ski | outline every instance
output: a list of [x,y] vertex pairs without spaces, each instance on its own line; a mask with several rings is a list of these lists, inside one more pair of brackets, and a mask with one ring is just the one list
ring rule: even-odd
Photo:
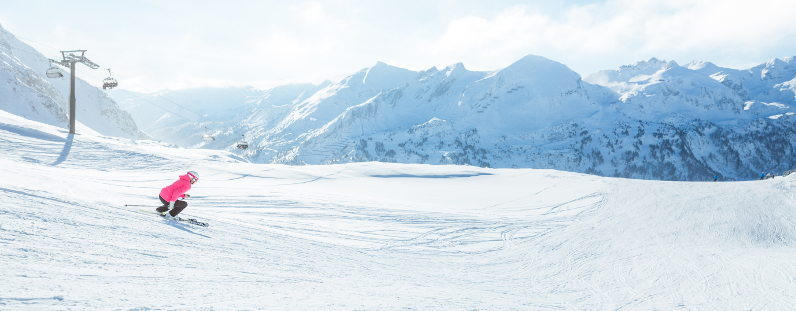
[[[178,217],[175,219],[167,219],[170,220],[184,222],[195,225],[204,227],[208,227],[210,225],[209,224],[205,222],[201,222],[195,219],[191,218],[182,218]],[[163,216],[159,213],[147,210],[141,209],[138,211],[145,213],[157,215],[162,217]]]

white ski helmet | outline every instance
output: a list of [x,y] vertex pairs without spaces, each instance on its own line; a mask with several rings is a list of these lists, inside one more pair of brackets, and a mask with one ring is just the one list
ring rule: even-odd
[[197,172],[193,171],[189,171],[187,174],[193,182],[194,181],[198,181],[199,177]]

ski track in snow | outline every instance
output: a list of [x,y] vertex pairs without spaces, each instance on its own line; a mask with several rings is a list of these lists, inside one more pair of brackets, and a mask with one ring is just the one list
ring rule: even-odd
[[[112,309],[135,310],[171,309],[370,310],[585,310],[689,309],[708,310],[782,310],[796,305],[794,243],[796,239],[793,177],[762,181],[721,183],[667,182],[606,178],[551,170],[507,169],[374,163],[319,166],[256,165],[236,162],[226,152],[167,148],[154,143],[85,135],[69,136],[62,130],[1,113],[0,118],[0,202],[0,278],[0,309],[27,310]],[[183,216],[210,222],[207,228],[164,220],[123,204],[159,205],[158,191],[189,169],[201,173]]]

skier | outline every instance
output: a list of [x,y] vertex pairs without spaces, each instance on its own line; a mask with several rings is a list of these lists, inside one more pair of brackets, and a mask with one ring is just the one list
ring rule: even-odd
[[718,177],[716,174],[714,177],[714,182],[716,182],[718,178]]
[[171,219],[180,219],[177,216],[181,211],[187,207],[187,203],[183,200],[177,201],[191,196],[185,192],[191,189],[191,185],[198,181],[198,174],[194,171],[190,171],[185,175],[180,175],[178,180],[173,183],[173,184],[162,189],[159,196],[160,200],[164,205],[156,209],[157,212],[160,212],[163,217]]
[[763,180],[765,176],[766,175],[762,172],[761,171],[760,180]]

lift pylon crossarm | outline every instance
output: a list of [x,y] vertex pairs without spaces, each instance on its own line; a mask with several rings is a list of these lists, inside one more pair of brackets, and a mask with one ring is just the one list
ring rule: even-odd
[[70,67],[70,63],[65,61],[61,61],[50,59],[49,60],[51,63],[59,65],[65,67]]
[[61,51],[63,59],[62,64],[64,63],[68,64],[74,62],[80,62],[93,69],[97,69],[100,67],[98,64],[94,63],[85,57],[84,54],[87,50],[75,50],[71,51]]
[[89,67],[93,69],[97,69],[100,67],[99,65],[94,63],[88,59],[84,57],[83,58],[82,63]]

